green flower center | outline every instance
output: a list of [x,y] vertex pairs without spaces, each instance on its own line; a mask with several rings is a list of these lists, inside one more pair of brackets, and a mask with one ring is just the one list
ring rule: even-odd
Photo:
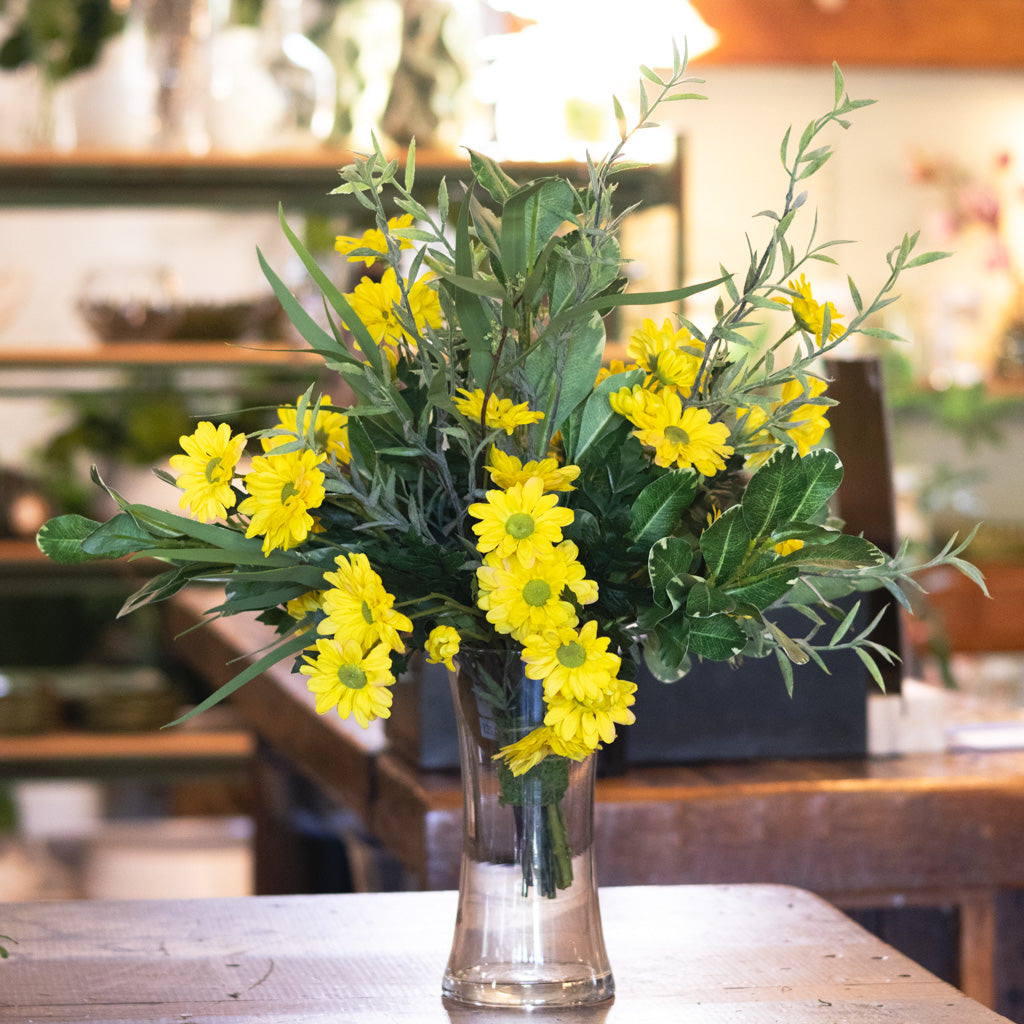
[[673,425],[669,425],[664,428],[663,432],[666,439],[671,443],[683,446],[690,444],[690,437],[688,433],[680,427]]
[[357,665],[349,664],[345,664],[340,666],[337,672],[337,677],[340,683],[346,687],[352,689],[361,689],[367,685],[368,680],[366,675],[362,668]]
[[585,663],[587,659],[586,649],[576,641],[571,641],[570,643],[560,646],[556,653],[557,660],[563,666],[570,669],[574,669],[582,667]]
[[293,482],[289,481],[282,488],[280,496],[280,500],[282,505],[287,503],[289,499],[299,494],[299,491],[297,487]]
[[221,465],[221,457],[213,457],[207,463],[204,470],[204,476],[208,483],[214,484],[218,484],[222,482],[220,471]]
[[525,603],[532,607],[540,607],[550,600],[552,593],[549,583],[543,579],[535,578],[527,582],[522,590],[522,596]]
[[532,516],[524,512],[514,512],[505,522],[505,530],[507,534],[517,540],[522,540],[531,536],[535,529],[535,522]]
[[372,610],[366,601],[364,600],[361,606],[361,613],[365,622],[370,625],[374,624],[374,619]]

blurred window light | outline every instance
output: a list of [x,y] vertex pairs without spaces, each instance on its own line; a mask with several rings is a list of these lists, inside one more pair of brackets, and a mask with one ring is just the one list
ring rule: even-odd
[[[510,16],[518,30],[482,38],[479,55],[483,63],[474,80],[478,100],[494,105],[497,148],[502,157],[516,159],[582,159],[588,150],[596,155],[618,139],[612,108],[612,94],[617,96],[628,113],[635,106],[639,67],[671,68],[673,60],[672,45],[694,57],[715,47],[719,37],[691,4],[681,0],[634,0],[626,6],[619,0],[593,0],[583,7],[575,0],[490,0],[489,6]],[[666,148],[663,141],[654,148]]]

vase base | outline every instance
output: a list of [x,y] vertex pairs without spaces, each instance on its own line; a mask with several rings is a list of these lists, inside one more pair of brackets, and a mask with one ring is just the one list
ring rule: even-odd
[[588,973],[581,976],[579,964],[548,964],[524,969],[524,965],[496,965],[479,967],[457,974],[446,972],[441,991],[445,998],[461,1004],[478,1006],[535,1007],[566,1007],[586,1005],[610,1000],[614,994],[614,982],[611,973],[598,976]]

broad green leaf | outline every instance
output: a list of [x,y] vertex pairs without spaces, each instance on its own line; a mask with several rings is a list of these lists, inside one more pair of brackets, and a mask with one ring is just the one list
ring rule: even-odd
[[787,540],[802,540],[806,544],[822,545],[831,543],[841,537],[842,533],[838,530],[824,526],[795,521],[789,523],[772,533],[771,538],[773,542],[781,542]]
[[533,348],[525,361],[526,378],[536,398],[538,408],[552,411],[545,425],[550,437],[560,428],[562,423],[593,389],[595,379],[600,369],[605,345],[605,329],[603,320],[594,313],[588,322],[578,325],[569,337],[557,343],[552,340],[541,340]]
[[739,567],[750,551],[752,540],[751,532],[745,522],[741,506],[737,505],[728,509],[703,531],[700,538],[700,548],[706,564],[708,576],[722,582],[727,581]]
[[823,509],[842,482],[844,474],[842,463],[835,453],[827,449],[819,449],[809,453],[799,460],[799,468],[802,479],[800,484],[801,490],[798,501],[790,514],[790,519],[808,521]]
[[579,429],[571,449],[567,449],[568,462],[575,463],[581,460],[588,449],[609,429],[613,429],[623,420],[612,410],[609,400],[609,396],[624,387],[630,387],[641,382],[645,374],[641,368],[609,376],[594,388],[583,408]]
[[733,611],[736,602],[724,591],[710,586],[705,581],[699,581],[688,589],[686,604],[686,613],[690,616],[707,616],[715,613]]
[[98,527],[89,537],[82,542],[83,549],[92,557],[110,559],[114,559],[133,554],[166,543],[166,538],[156,539],[130,514],[123,512],[118,514]]
[[749,481],[741,503],[743,517],[752,537],[756,539],[770,534],[776,529],[793,518],[796,511],[803,503],[803,488],[805,480],[796,448],[784,447],[775,452],[755,473]]
[[673,537],[665,537],[653,543],[648,556],[648,571],[654,600],[659,603],[665,603],[662,599],[667,592],[667,587],[671,581],[689,574],[693,561],[694,554],[690,545],[685,539]]
[[644,662],[656,679],[669,683],[677,681],[685,672],[688,665],[687,661],[689,621],[682,615],[662,620],[649,635],[644,647]]
[[765,609],[789,594],[795,581],[799,575],[799,570],[795,565],[779,566],[778,569],[755,580],[748,582],[741,580],[735,585],[727,586],[726,591],[736,602],[753,605],[759,610]]
[[105,556],[89,554],[83,547],[83,541],[99,527],[99,523],[79,515],[70,514],[53,518],[41,527],[37,534],[36,541],[38,548],[50,559],[60,564],[70,565],[86,562],[96,558]]
[[746,644],[746,635],[743,630],[728,614],[719,613],[691,618],[688,639],[689,646],[692,651],[707,660],[718,661],[728,660],[741,652]]
[[519,189],[505,200],[501,218],[501,262],[508,280],[518,277],[524,280],[533,269],[539,253],[565,221],[572,216],[576,193],[566,180],[557,178],[549,178],[535,181]]
[[881,565],[886,561],[886,556],[878,547],[860,536],[842,535],[828,545],[808,545],[788,557],[794,559],[800,566],[802,570],[811,569],[822,571],[860,568]]
[[678,526],[681,513],[690,505],[696,492],[698,476],[691,470],[677,470],[666,474],[645,487],[640,493],[631,508],[630,517],[631,524],[629,537],[639,545],[649,547],[656,541],[671,534]]

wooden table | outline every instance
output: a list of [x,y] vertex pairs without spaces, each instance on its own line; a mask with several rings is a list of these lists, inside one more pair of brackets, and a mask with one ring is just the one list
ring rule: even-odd
[[[995,956],[1000,942],[996,924],[996,899],[1001,890],[1024,890],[1024,751],[834,760],[760,760],[748,763],[631,769],[621,777],[598,780],[596,816],[596,863],[601,885],[757,883],[797,884],[845,908],[955,905],[960,911],[960,986],[975,999],[996,1006]],[[235,702],[248,723],[336,800],[359,814],[371,836],[402,861],[416,887],[447,890],[457,885],[460,846],[461,797],[457,773],[417,771],[389,752],[381,730],[365,733],[334,715],[315,716],[302,679],[281,666],[238,691]],[[265,626],[237,616],[191,633],[182,653],[216,685],[240,668],[226,663],[266,643]],[[215,600],[192,592],[176,596],[169,606],[169,621],[176,632],[191,627]]]
[[997,1024],[1007,1019],[979,1005],[864,931],[820,898],[795,888],[770,886],[615,887],[602,891],[604,930],[618,990],[614,1001],[584,1011],[515,1013],[444,1006],[439,989],[454,922],[455,893],[438,892],[83,903],[0,904],[0,931],[10,935],[8,960],[0,962],[0,1022],[219,1024],[266,1021],[312,1024],[425,1024],[530,1018],[531,1024],[568,1020],[606,1024],[759,1024],[809,1024],[907,1022],[914,1024]]

